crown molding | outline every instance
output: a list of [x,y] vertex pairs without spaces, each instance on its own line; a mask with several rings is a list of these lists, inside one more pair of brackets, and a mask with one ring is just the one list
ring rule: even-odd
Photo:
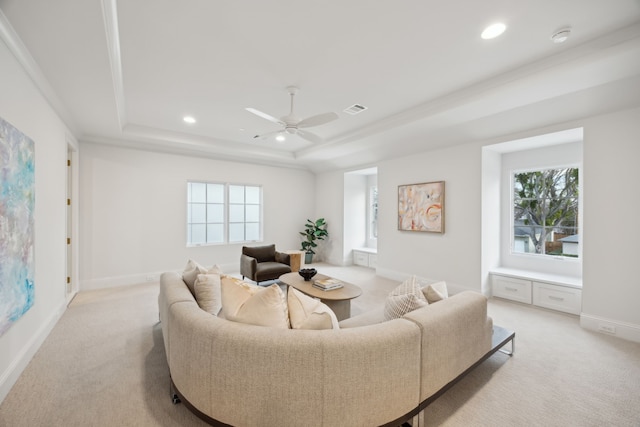
[[[640,23],[635,23],[610,34],[590,40],[541,60],[537,60],[445,95],[425,102],[361,128],[329,138],[325,143],[305,148],[296,152],[299,159],[315,156],[339,147],[346,151],[346,145],[353,145],[353,150],[362,149],[362,145],[370,147],[372,136],[410,125],[416,122],[441,118],[449,112],[465,109],[468,116],[473,113],[470,108],[488,102],[486,109],[480,109],[474,113],[482,116],[496,108],[511,109],[518,105],[501,106],[493,101],[500,92],[507,99],[513,95],[516,87],[528,87],[540,80],[540,76],[545,76],[550,79],[555,79],[558,73],[581,69],[596,63],[609,64],[611,69],[616,69],[620,72],[612,79],[621,79],[637,74],[639,69],[634,62],[630,68],[627,60],[628,52],[640,50]],[[595,86],[611,82],[611,78],[607,81],[603,80],[604,75],[598,75],[598,81],[587,82],[587,86]],[[586,89],[574,86],[586,83],[573,80],[573,87],[567,86],[568,92]],[[539,98],[534,101],[539,102],[546,96],[541,92],[530,95]]]
[[41,94],[72,133],[77,134],[77,125],[69,112],[53,89],[51,85],[38,65],[12,26],[4,13],[0,9],[0,37],[18,62],[23,68]]
[[118,120],[120,129],[123,129],[127,122],[123,77],[118,21],[116,0],[102,0],[102,8],[106,39],[113,87]]
[[310,170],[307,164],[296,162],[284,157],[280,158],[266,158],[262,155],[257,155],[249,153],[244,155],[232,150],[221,151],[213,147],[197,146],[199,147],[187,146],[180,143],[176,143],[172,140],[161,143],[157,140],[144,140],[132,138],[110,138],[98,136],[86,136],[81,139],[81,144],[90,144],[103,145],[143,151],[148,152],[178,155],[189,157],[204,158],[216,160],[275,167],[304,170]]

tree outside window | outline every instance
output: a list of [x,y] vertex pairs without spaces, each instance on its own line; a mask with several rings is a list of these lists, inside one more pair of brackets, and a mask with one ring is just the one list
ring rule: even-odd
[[574,257],[578,257],[579,233],[578,215],[579,197],[579,178],[578,168],[560,168],[514,173],[513,178],[514,199],[513,210],[514,225],[513,232],[513,243],[512,252],[517,253],[524,253]]

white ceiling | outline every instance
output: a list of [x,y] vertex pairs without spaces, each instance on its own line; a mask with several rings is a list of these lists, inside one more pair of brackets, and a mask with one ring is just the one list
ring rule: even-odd
[[[78,139],[85,141],[310,169],[314,171],[372,165],[379,160],[473,140],[495,138],[640,104],[640,0],[476,0],[374,2],[367,0],[309,2],[289,0],[258,1],[168,0],[0,0],[0,34]],[[253,139],[254,135],[277,130],[279,126],[245,111],[249,106],[280,118],[290,112],[286,86],[297,85],[296,115],[303,118],[331,111],[339,113],[339,120],[310,129],[325,141],[315,145],[295,135],[284,141]],[[499,20],[509,27],[501,37],[487,41],[478,37],[485,26]],[[570,39],[561,45],[550,42],[551,33],[566,26],[573,27]],[[369,109],[353,117],[342,110],[358,102]],[[186,113],[195,117],[198,123],[189,126],[181,120]]]

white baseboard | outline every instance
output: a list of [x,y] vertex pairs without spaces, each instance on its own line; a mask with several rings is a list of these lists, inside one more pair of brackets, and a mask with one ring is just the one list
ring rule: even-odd
[[582,328],[590,330],[636,342],[640,342],[640,325],[636,325],[616,320],[586,314],[582,313],[580,316],[580,324]]
[[[159,282],[161,274],[167,271],[175,271],[182,274],[182,269],[178,270],[168,270],[144,273],[122,276],[117,276],[94,279],[84,280],[80,280],[80,291],[84,291],[102,289],[123,286],[133,285],[148,282]],[[239,266],[236,262],[231,264],[223,264],[219,266],[224,273],[231,274],[239,272]],[[212,266],[206,266],[207,268]]]
[[49,334],[66,310],[66,302],[63,302],[55,312],[44,322],[38,330],[25,345],[20,351],[17,356],[2,374],[0,377],[0,404],[4,400],[26,367]]
[[123,276],[118,276],[94,279],[84,280],[80,280],[80,291],[85,291],[109,288],[143,283],[146,282],[158,282],[162,272],[152,272],[154,273],[139,274]]
[[409,274],[379,267],[377,267],[376,270],[376,274],[379,276],[393,280],[402,281],[406,279],[409,275]]

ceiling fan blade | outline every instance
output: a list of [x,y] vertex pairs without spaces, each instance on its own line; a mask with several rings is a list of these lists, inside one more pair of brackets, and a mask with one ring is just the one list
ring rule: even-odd
[[270,121],[284,126],[285,124],[284,122],[268,114],[253,108],[248,107],[246,110],[260,117]]
[[284,132],[283,130],[277,130],[279,131],[274,131],[270,132],[260,135],[256,135],[253,137],[254,139],[258,138],[262,139],[266,139],[273,136]]
[[296,133],[296,134],[302,138],[314,143],[318,144],[323,142],[323,139],[316,135],[310,132],[298,129]]
[[297,125],[298,128],[302,128],[316,126],[324,124],[330,122],[339,118],[338,114],[334,112],[327,113],[316,115],[305,119],[299,122]]

